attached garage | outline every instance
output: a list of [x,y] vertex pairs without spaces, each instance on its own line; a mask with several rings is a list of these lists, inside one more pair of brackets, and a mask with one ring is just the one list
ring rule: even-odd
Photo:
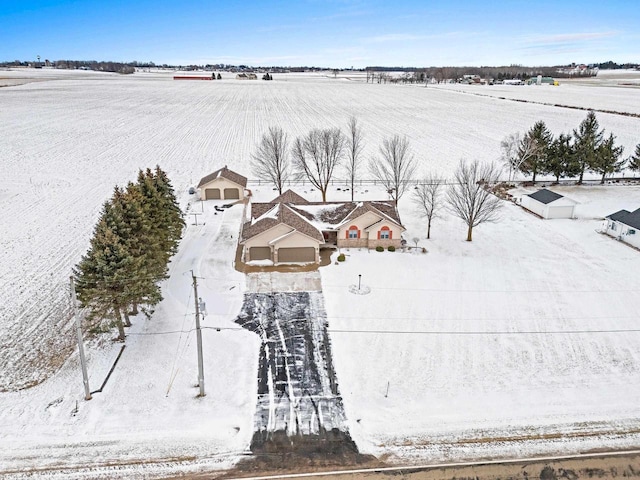
[[299,247],[297,248],[281,248],[277,250],[278,263],[316,263],[316,249],[313,247]]
[[220,189],[218,188],[208,188],[206,189],[205,190],[205,198],[206,200],[215,199],[221,199],[220,193]]
[[238,199],[240,198],[240,194],[239,189],[235,188],[225,188],[224,191],[224,199]]
[[249,251],[249,261],[262,260],[271,260],[271,247],[251,247]]

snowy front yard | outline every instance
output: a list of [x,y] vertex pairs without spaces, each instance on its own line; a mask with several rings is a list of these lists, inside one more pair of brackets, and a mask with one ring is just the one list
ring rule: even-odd
[[[465,242],[466,227],[446,214],[434,223],[431,240],[424,239],[424,221],[416,216],[409,198],[401,199],[400,210],[408,241],[418,235],[429,253],[346,251],[346,262],[320,268],[335,368],[349,431],[362,453],[371,453],[398,462],[507,456],[638,445],[640,421],[640,362],[638,318],[640,252],[596,232],[604,215],[640,204],[640,187],[564,187],[558,191],[579,201],[577,220],[541,220],[510,203],[504,205],[501,223],[477,226],[472,243]],[[57,471],[60,478],[90,478],[113,475],[115,463],[130,465],[118,468],[118,475],[143,478],[231,466],[250,445],[256,408],[259,337],[235,325],[245,292],[305,285],[301,280],[315,275],[268,274],[248,281],[232,267],[242,210],[239,205],[214,215],[213,202],[207,202],[195,227],[192,216],[163,290],[165,298],[149,321],[138,317],[128,334],[127,347],[106,388],[89,402],[83,401],[81,377],[76,353],[54,377],[31,389],[0,394],[0,472]],[[199,293],[208,305],[204,329],[206,398],[198,398],[191,269],[200,277]],[[98,389],[120,348],[120,344],[91,345],[88,352],[91,388]],[[356,296],[348,290],[358,283],[358,274],[371,293]],[[381,192],[359,192],[362,197],[380,198]],[[335,190],[332,197],[349,195]]]
[[[637,307],[640,297],[640,252],[596,232],[602,222],[596,219],[626,206],[640,205],[640,187],[568,187],[560,192],[579,201],[577,220],[541,220],[512,204],[505,204],[501,223],[477,226],[472,244],[464,241],[465,229],[459,220],[446,218],[434,224],[431,241],[424,239],[424,222],[412,215],[412,205],[404,198],[400,209],[409,242],[418,233],[429,254],[346,250],[347,261],[321,269],[334,358],[351,432],[363,453],[392,453],[408,458],[452,458],[509,455],[521,452],[579,451],[594,447],[640,445],[639,435],[616,436],[640,427],[640,335]],[[349,294],[349,285],[357,285],[359,273],[370,295]],[[593,438],[582,434],[595,431],[603,434]],[[484,443],[487,438],[503,438],[501,442]]]

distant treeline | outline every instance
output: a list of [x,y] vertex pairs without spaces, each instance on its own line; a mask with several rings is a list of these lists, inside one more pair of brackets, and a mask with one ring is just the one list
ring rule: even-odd
[[[495,67],[438,67],[416,68],[368,67],[365,70],[370,73],[375,72],[403,72],[412,74],[420,81],[425,78],[432,78],[438,81],[461,78],[465,75],[477,75],[482,78],[492,78],[496,80],[515,79],[526,80],[535,77],[539,75],[560,78],[575,76],[576,73],[571,74],[560,71],[561,67],[554,66],[544,67],[529,67],[518,65]],[[586,75],[593,75],[593,70],[587,70]]]
[[119,73],[124,74],[130,74],[135,72],[136,62],[125,63],[108,61],[82,60],[61,60],[51,61],[47,60],[41,61],[24,61],[17,60],[9,62],[1,62],[0,66],[5,67],[26,67],[41,68],[44,66],[60,69],[76,69]]

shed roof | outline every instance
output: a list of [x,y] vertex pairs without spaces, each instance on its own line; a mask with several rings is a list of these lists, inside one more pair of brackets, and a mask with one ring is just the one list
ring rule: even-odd
[[247,178],[233,171],[228,169],[226,165],[218,170],[202,178],[197,186],[198,188],[218,178],[223,178],[231,181],[245,188],[247,183]]
[[546,189],[541,189],[534,193],[527,195],[534,199],[543,204],[548,204],[553,202],[561,198],[565,198],[559,194]]
[[633,228],[640,229],[640,208],[632,212],[629,212],[625,210],[621,210],[617,212],[606,217],[624,224],[629,226]]

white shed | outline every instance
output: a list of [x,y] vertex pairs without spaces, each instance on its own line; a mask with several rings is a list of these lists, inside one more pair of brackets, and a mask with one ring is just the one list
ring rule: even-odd
[[546,189],[541,189],[534,193],[523,196],[521,202],[522,207],[538,215],[543,218],[547,219],[574,218],[574,210],[577,203],[576,201]]

